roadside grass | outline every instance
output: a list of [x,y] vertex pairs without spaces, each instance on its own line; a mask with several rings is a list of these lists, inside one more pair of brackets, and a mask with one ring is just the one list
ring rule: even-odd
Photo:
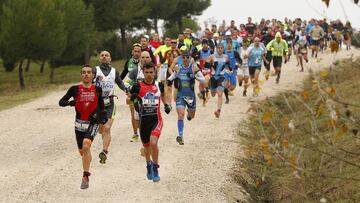
[[[45,95],[50,92],[57,90],[62,90],[68,88],[68,84],[72,84],[80,81],[80,71],[81,65],[72,65],[56,68],[55,73],[54,81],[52,84],[49,79],[50,69],[47,63],[45,67],[43,73],[40,73],[40,64],[32,62],[28,72],[23,71],[25,82],[25,89],[21,89],[19,84],[18,73],[18,66],[11,72],[6,72],[1,63],[0,64],[0,110],[8,109],[21,104],[28,102]],[[117,68],[117,70],[121,71],[124,65],[125,61],[121,60],[112,62],[112,65]],[[97,58],[92,58],[90,64],[90,65],[94,66],[98,64]],[[25,64],[24,62],[23,69],[24,69]]]
[[315,73],[305,80],[302,91],[291,91],[285,92],[259,103],[253,104],[249,110],[251,114],[247,122],[237,129],[243,146],[240,150],[236,169],[233,175],[234,179],[249,193],[253,202],[360,202],[360,88],[360,59],[346,59],[335,63],[328,69]]

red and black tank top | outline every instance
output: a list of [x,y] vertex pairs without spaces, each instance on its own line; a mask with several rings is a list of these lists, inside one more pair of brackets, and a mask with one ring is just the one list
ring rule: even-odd
[[96,86],[92,85],[88,88],[87,88],[80,84],[79,86],[78,84],[78,90],[77,94],[75,98],[75,107],[76,111],[80,114],[80,118],[78,119],[85,120],[89,120],[89,115],[97,111],[98,103],[98,96],[96,90]]

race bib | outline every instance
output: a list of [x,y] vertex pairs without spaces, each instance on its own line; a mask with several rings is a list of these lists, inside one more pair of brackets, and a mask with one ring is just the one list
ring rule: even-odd
[[75,122],[75,130],[83,132],[86,132],[88,130],[90,123],[90,121],[86,121],[78,119],[76,119]]

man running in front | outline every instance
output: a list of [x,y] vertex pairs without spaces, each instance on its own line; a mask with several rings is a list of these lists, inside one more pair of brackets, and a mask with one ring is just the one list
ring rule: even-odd
[[133,86],[130,92],[131,94],[131,99],[134,103],[135,110],[139,113],[140,125],[139,124],[140,133],[140,137],[144,147],[145,156],[147,172],[147,176],[148,180],[153,180],[154,183],[160,181],[159,171],[158,173],[159,164],[158,159],[159,155],[158,142],[161,132],[163,126],[163,122],[160,111],[160,99],[164,102],[165,108],[165,113],[170,113],[169,105],[165,103],[164,86],[160,83],[155,83],[155,73],[156,69],[154,64],[150,62],[143,65],[144,80],[137,83]]
[[[104,105],[102,97],[102,89],[92,84],[92,80],[94,75],[92,68],[88,65],[85,65],[81,70],[81,84],[70,87],[66,94],[59,100],[59,105],[63,107],[68,106],[74,106],[76,111],[75,124],[75,133],[79,152],[82,157],[83,169],[83,176],[81,185],[81,189],[87,189],[89,186],[89,177],[91,173],[89,172],[90,164],[92,158],[90,148],[93,140],[97,133],[99,123],[103,124],[107,122],[106,113],[104,109]],[[73,100],[69,101],[72,96]]]

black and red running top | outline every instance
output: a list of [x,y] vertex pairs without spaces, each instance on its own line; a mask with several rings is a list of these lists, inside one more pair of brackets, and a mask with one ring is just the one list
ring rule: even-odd
[[161,94],[165,93],[164,92],[164,89],[156,83],[148,84],[142,81],[134,85],[132,89],[131,88],[131,93],[136,96],[139,101],[138,107],[139,113],[141,117],[147,116],[151,116],[158,119],[161,119],[160,108]]
[[[92,123],[97,123],[98,121],[99,112],[104,109],[104,104],[101,98],[102,92],[101,88],[91,84],[88,89],[81,84],[70,87],[66,94],[60,99],[59,104],[61,106],[75,106],[76,114],[76,118],[85,121],[89,121]],[[72,96],[74,101],[68,101]]]

